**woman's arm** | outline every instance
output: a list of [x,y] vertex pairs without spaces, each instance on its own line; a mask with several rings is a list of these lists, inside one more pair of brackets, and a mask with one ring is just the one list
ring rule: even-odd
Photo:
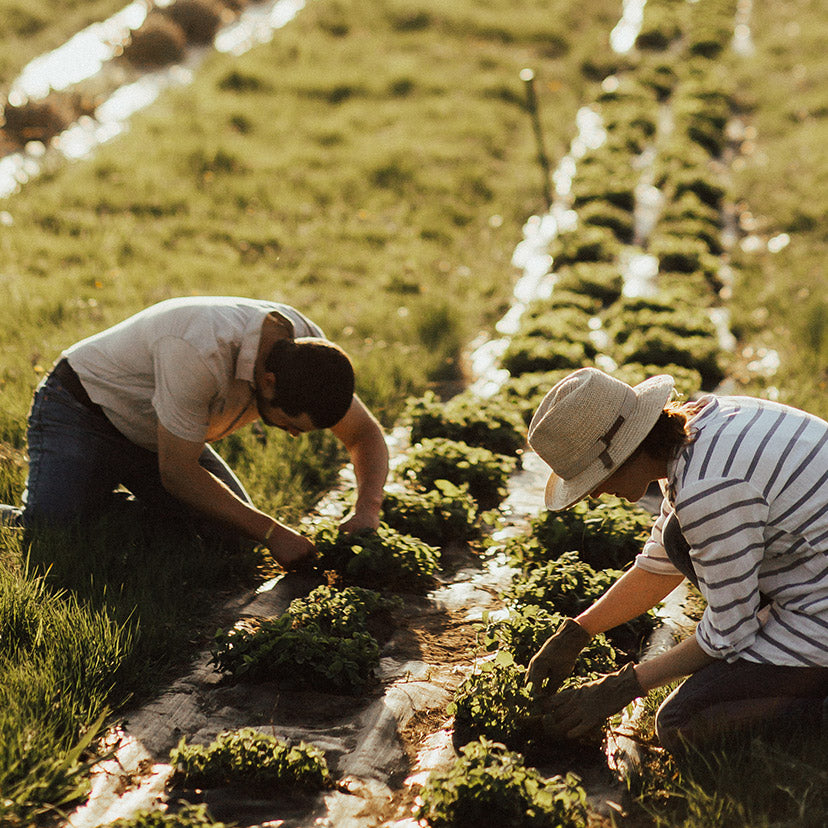
[[628,570],[591,606],[574,619],[591,635],[606,631],[635,618],[655,606],[683,581],[682,574],[655,574],[635,566]]

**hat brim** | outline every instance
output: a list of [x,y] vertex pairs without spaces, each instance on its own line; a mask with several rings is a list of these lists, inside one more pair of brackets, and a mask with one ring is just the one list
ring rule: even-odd
[[636,397],[636,406],[613,438],[610,452],[614,465],[609,470],[597,459],[581,473],[569,479],[564,479],[550,471],[545,490],[545,506],[552,511],[559,511],[570,507],[582,499],[606,480],[632,455],[655,424],[672,394],[675,382],[670,375],[657,375],[633,387]]

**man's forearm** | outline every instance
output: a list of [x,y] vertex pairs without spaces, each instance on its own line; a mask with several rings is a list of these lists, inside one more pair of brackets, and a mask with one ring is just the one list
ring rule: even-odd
[[350,453],[351,458],[357,483],[357,498],[355,506],[355,513],[362,514],[378,515],[381,509],[385,484],[388,472],[388,449],[380,431],[363,443],[353,448]]
[[221,481],[198,463],[194,465],[186,464],[162,472],[162,483],[171,495],[208,518],[237,529],[240,533],[254,540],[262,540],[274,524],[274,519],[241,499]]

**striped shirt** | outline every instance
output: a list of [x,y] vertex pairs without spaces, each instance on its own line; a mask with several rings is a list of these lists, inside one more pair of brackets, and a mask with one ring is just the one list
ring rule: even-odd
[[[701,648],[712,657],[783,665],[828,666],[828,422],[791,407],[748,397],[705,397],[701,411],[689,421],[695,438],[669,467],[661,513],[641,554],[636,559],[636,566],[657,573],[676,573],[661,543],[661,528],[672,509],[676,511],[707,606],[695,633]],[[760,593],[771,601],[760,611]]]

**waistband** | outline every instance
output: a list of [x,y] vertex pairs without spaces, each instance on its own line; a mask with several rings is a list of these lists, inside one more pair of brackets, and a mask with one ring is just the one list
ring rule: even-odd
[[71,394],[73,398],[91,411],[105,418],[104,413],[101,407],[92,401],[82,384],[77,374],[71,366],[65,356],[55,364],[50,373],[50,376],[55,378],[65,390]]

